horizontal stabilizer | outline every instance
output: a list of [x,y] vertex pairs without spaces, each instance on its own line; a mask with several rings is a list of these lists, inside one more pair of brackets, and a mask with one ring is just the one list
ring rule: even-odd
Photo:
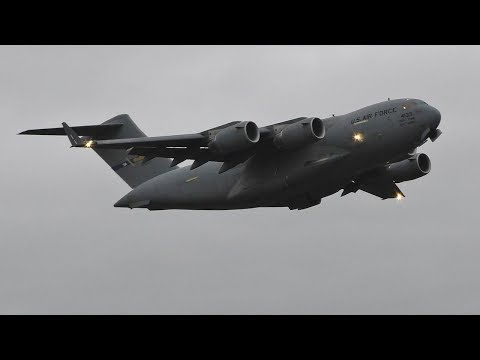
[[[123,124],[115,123],[117,124],[89,125],[91,126],[76,126],[71,128],[74,132],[80,136],[90,136],[95,137],[104,136],[111,132],[120,128]],[[34,129],[24,131],[18,134],[20,135],[66,135],[65,131],[63,127],[57,128]]]

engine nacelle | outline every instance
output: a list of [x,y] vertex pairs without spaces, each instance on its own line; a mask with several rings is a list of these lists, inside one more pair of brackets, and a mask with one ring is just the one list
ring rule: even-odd
[[248,149],[249,148],[259,141],[260,135],[259,129],[255,123],[250,121],[246,121],[228,127],[219,131],[208,145],[209,149],[218,154],[225,155]]
[[273,140],[274,145],[279,149],[292,149],[313,143],[318,141],[325,136],[325,128],[323,122],[318,118],[315,117],[309,118],[303,120],[286,126],[277,134],[275,136]]
[[421,153],[413,156],[408,159],[389,165],[386,169],[388,175],[397,183],[411,180],[416,179],[425,175],[429,173],[431,168],[431,163],[429,157],[425,154]]

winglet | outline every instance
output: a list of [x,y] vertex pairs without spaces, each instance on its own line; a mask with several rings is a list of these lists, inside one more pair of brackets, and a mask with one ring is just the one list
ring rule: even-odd
[[65,131],[65,132],[69,139],[72,147],[83,147],[84,145],[80,138],[79,137],[73,129],[68,126],[64,121],[62,124],[62,125]]

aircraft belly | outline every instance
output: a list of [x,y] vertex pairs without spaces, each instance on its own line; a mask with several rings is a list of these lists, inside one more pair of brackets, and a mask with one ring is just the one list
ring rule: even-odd
[[159,185],[152,204],[156,206],[163,207],[191,209],[210,209],[225,208],[227,205],[227,196],[235,176],[239,169],[219,174],[218,170],[222,164],[220,163],[210,163],[191,171],[188,167],[182,168],[178,175],[172,180],[172,184],[176,192],[169,191],[172,187]]
[[239,179],[232,188],[228,196],[232,200],[249,202],[256,206],[271,206],[300,192],[313,190],[318,192],[318,186],[320,182],[332,183],[336,173],[344,173],[344,169],[341,165],[344,159],[348,157],[349,151],[333,146],[311,146],[295,152],[268,154],[250,159]]
[[123,206],[131,204],[141,204],[148,208],[153,210],[160,209],[205,209],[228,208],[228,204],[227,195],[241,167],[232,169],[228,172],[217,174],[222,163],[211,162],[192,170],[188,166],[177,169],[161,175],[148,181],[134,189],[121,200],[117,206]]

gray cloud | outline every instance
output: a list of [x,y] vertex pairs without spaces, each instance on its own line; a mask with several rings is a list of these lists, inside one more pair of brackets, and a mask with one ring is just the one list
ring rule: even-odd
[[[1,149],[3,154],[0,259],[0,313],[183,313],[320,313],[480,313],[480,246],[478,238],[479,169],[477,140],[480,46],[124,46],[4,46],[0,48],[0,104],[2,111]],[[400,186],[407,196],[404,202],[382,201],[362,192],[342,198],[337,194],[323,200],[322,205],[299,212],[285,209],[259,209],[235,211],[175,211],[153,212],[112,208],[114,203],[130,189],[92,152],[70,148],[66,138],[21,137],[14,134],[29,128],[57,126],[64,120],[72,125],[95,124],[121,113],[128,113],[148,135],[164,135],[198,131],[234,120],[254,120],[261,126],[299,116],[326,116],[348,112],[388,98],[408,97],[421,98],[441,110],[443,135],[435,144],[427,143],[422,149],[433,161],[430,175]]]

